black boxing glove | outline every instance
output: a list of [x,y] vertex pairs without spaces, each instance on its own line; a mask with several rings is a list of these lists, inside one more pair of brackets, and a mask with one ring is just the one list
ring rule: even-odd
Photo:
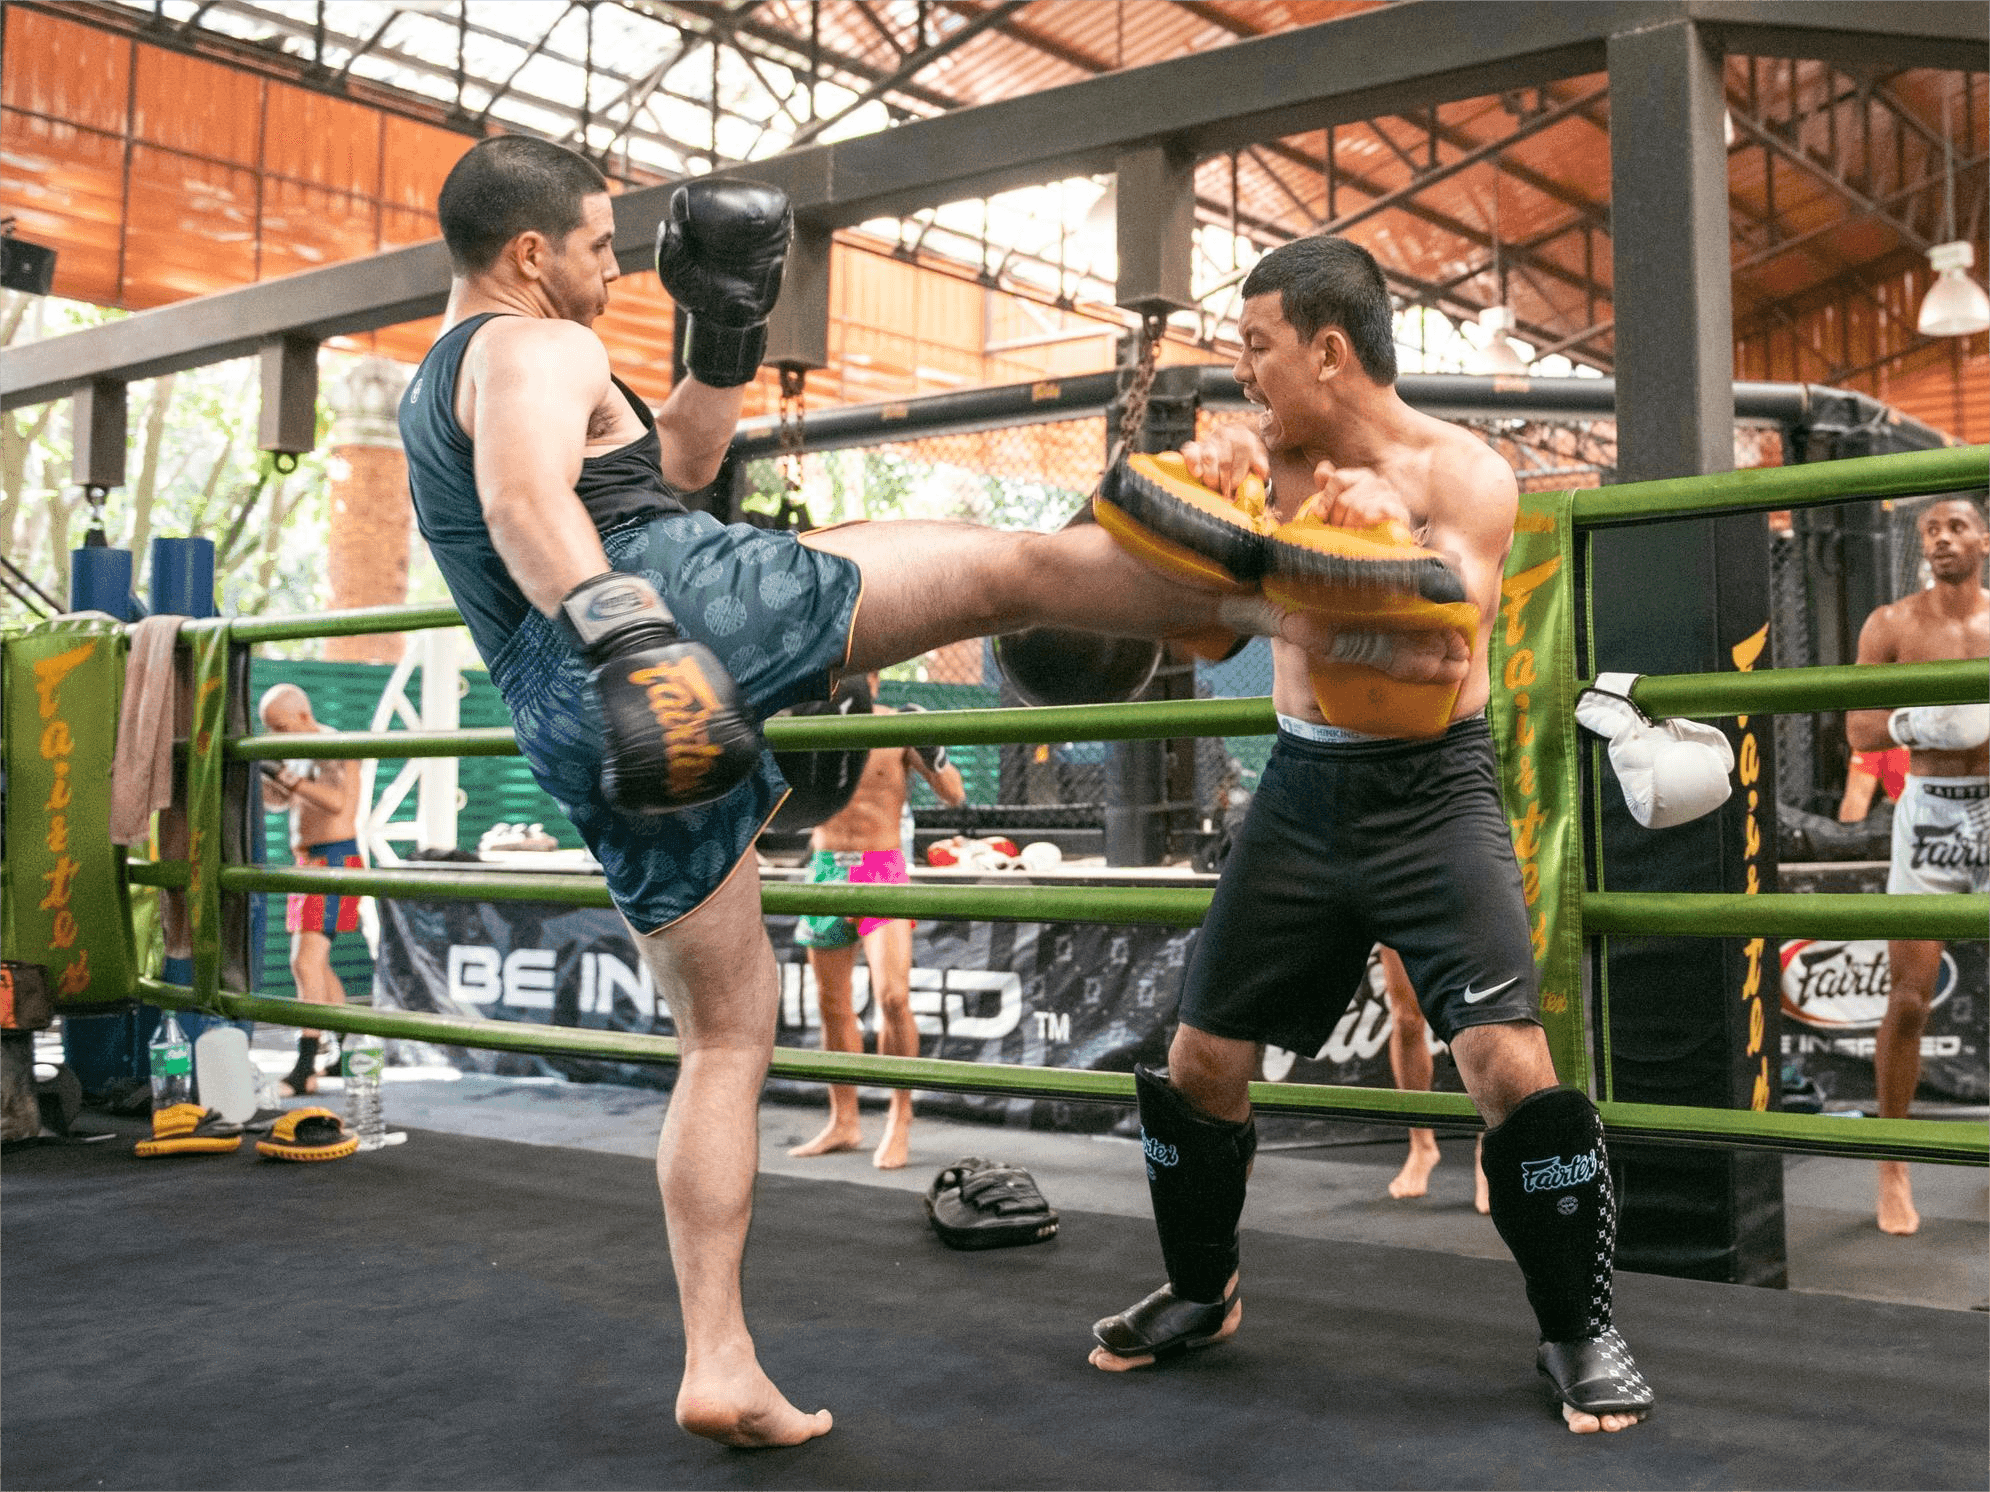
[[714,801],[732,790],[752,771],[763,748],[762,735],[741,704],[735,683],[708,646],[682,637],[672,615],[654,588],[642,578],[610,571],[580,583],[562,599],[557,616],[589,665],[604,724],[602,787],[609,804],[625,813],[662,814]]
[[[950,758],[945,745],[917,745],[911,749],[930,770],[941,771],[949,766]],[[909,702],[899,707],[902,711],[910,713],[927,713],[926,707]]]
[[778,298],[793,222],[789,199],[781,188],[751,181],[701,180],[681,185],[674,191],[658,234],[656,259],[659,278],[681,314],[689,316],[684,355],[690,373],[707,386],[729,389],[753,379],[766,350],[766,320]]

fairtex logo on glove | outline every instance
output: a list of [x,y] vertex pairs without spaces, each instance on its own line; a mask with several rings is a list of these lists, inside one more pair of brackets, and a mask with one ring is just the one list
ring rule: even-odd
[[604,586],[596,589],[589,598],[586,616],[590,622],[611,622],[638,611],[658,609],[652,594],[647,594],[647,586],[628,585],[624,586]]
[[647,704],[663,732],[671,794],[681,799],[695,795],[724,751],[710,739],[709,721],[724,708],[694,659],[677,658],[636,670],[629,675],[629,682],[645,689]]
[[1179,1156],[1177,1149],[1146,1134],[1143,1129],[1142,1136],[1143,1152],[1148,1160],[1152,1163],[1171,1168],[1178,1164]]
[[1527,1193],[1562,1190],[1587,1183],[1595,1179],[1600,1168],[1594,1150],[1577,1155],[1566,1162],[1559,1156],[1522,1161],[1523,1191]]

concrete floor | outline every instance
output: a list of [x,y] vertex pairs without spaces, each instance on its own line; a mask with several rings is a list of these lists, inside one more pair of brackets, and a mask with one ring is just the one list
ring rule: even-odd
[[[1908,1239],[1883,1236],[1873,1223],[1873,1168],[1870,1163],[1811,1157],[1785,1159],[1786,1229],[1790,1284],[1793,1290],[1963,1310],[1990,1309],[1990,1179],[1981,1168],[1923,1165],[1912,1168],[1922,1230]],[[1491,1224],[1472,1209],[1472,1141],[1447,1138],[1428,1197],[1399,1203],[1385,1194],[1403,1152],[1398,1141],[1261,1150],[1244,1219],[1245,1227],[1322,1240],[1347,1240],[1484,1258],[1507,1257]],[[938,1169],[966,1155],[983,1155],[1027,1166],[1053,1206],[1128,1216],[1148,1216],[1146,1185],[1137,1145],[1129,1140],[922,1117],[914,1124],[911,1163],[899,1172],[878,1171],[865,1150],[798,1161],[785,1151],[816,1133],[826,1113],[821,1107],[769,1101],[761,1105],[761,1169],[777,1175],[845,1180],[900,1195],[887,1205],[913,1208]],[[389,1069],[383,1105],[391,1128],[410,1131],[409,1144],[427,1130],[632,1155],[652,1155],[665,1098],[656,1092],[543,1078],[502,1078],[432,1069]],[[258,1041],[257,1060],[267,1071],[282,1072],[289,1056]],[[871,1142],[882,1132],[882,1113],[866,1107],[863,1124]],[[339,1106],[334,1078],[319,1101]]]

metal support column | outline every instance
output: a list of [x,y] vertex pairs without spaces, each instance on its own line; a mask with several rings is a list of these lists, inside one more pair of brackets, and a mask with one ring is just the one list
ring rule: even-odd
[[[1608,43],[1619,482],[1731,470],[1734,420],[1730,245],[1722,54],[1714,37],[1688,18],[1612,36]],[[1618,936],[1607,941],[1607,1095],[1621,1101],[1778,1108],[1781,1064],[1775,942]],[[1730,671],[1767,665],[1769,553],[1766,521],[1758,514],[1597,532],[1590,547],[1594,669],[1631,672]],[[1622,1182],[1621,1267],[1732,1282],[1779,1285],[1785,1281],[1781,1169],[1752,1157],[1625,1145],[1613,1154]],[[1723,809],[1690,824],[1655,833],[1635,823],[1601,752],[1590,753],[1602,775],[1599,882],[1611,890],[1774,891],[1774,754],[1767,720],[1741,718],[1734,730],[1741,785]]]
[[74,482],[86,488],[107,489],[124,486],[126,478],[127,415],[127,384],[117,381],[97,378],[79,388],[73,396],[72,409],[74,449],[72,473]]
[[265,345],[260,356],[260,381],[261,401],[258,440],[260,450],[279,454],[300,455],[315,449],[318,393],[318,342],[291,334],[275,338]]
[[770,318],[766,364],[819,370],[829,365],[828,345],[832,230],[826,226],[798,221],[785,266],[780,297]]
[[1129,309],[1151,312],[1195,308],[1191,279],[1195,219],[1194,158],[1165,147],[1153,147],[1120,154],[1116,164],[1116,244],[1118,261],[1116,303]]

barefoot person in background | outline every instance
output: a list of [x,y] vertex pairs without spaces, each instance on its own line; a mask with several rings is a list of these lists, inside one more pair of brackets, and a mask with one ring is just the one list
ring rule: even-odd
[[[1847,741],[1858,752],[1880,752],[1899,745],[1910,751],[1909,769],[1894,814],[1888,894],[1983,892],[1990,882],[1990,708],[1977,704],[1848,711]],[[1990,595],[1980,582],[1990,541],[1983,512],[1972,500],[1958,498],[1932,503],[1921,515],[1917,529],[1933,583],[1928,588],[1873,611],[1861,631],[1857,660],[1861,665],[1990,657]],[[1889,942],[1890,992],[1875,1044],[1875,1081],[1881,1117],[1907,1117],[1919,1081],[1921,1046],[1944,946],[1936,940],[1893,940]],[[1877,1223],[1888,1234],[1910,1235],[1920,1227],[1906,1162],[1879,1161]]]
[[[290,845],[295,865],[355,867],[362,863],[355,835],[361,776],[356,763],[316,759],[308,762],[273,764],[262,774],[263,802],[271,811],[287,811],[290,818]],[[338,932],[357,930],[360,898],[335,894],[289,894],[285,925],[291,936],[291,967],[300,1000],[336,1006],[344,1003],[344,989],[330,962],[332,940]],[[315,721],[308,696],[295,684],[278,684],[264,693],[258,710],[265,730],[274,733],[317,733],[329,729]],[[322,1033],[310,1029],[299,1033],[296,1065],[280,1082],[285,1096],[298,1096],[317,1091],[316,1061]]]
[[[879,1055],[918,1056],[920,1035],[909,1002],[913,922],[903,919],[802,916],[798,921],[794,940],[804,948],[816,982],[824,1050],[862,1052],[863,1040],[852,991],[856,952],[861,943],[877,1010]],[[809,883],[907,884],[909,875],[899,833],[911,772],[917,772],[950,807],[966,802],[962,778],[941,747],[911,747],[870,750],[857,790],[845,807],[812,831]],[[856,1087],[830,1085],[830,1117],[822,1132],[788,1153],[803,1157],[857,1149],[862,1142]],[[872,1159],[879,1169],[901,1169],[908,1161],[912,1104],[909,1090],[891,1091],[885,1131]],[[895,713],[887,706],[873,705],[874,713]],[[878,682],[875,673],[868,680],[874,696]]]
[[[1397,1088],[1408,1091],[1431,1091],[1434,1079],[1434,1065],[1427,1039],[1427,1025],[1401,958],[1392,949],[1377,945],[1391,1021],[1388,1050],[1392,1076]],[[1414,1127],[1408,1131],[1409,1152],[1399,1173],[1389,1182],[1388,1195],[1397,1200],[1420,1198],[1427,1194],[1430,1175],[1441,1158],[1433,1130]],[[1482,1161],[1483,1136],[1475,1149],[1475,1210],[1482,1215],[1490,1213],[1490,1199]]]

